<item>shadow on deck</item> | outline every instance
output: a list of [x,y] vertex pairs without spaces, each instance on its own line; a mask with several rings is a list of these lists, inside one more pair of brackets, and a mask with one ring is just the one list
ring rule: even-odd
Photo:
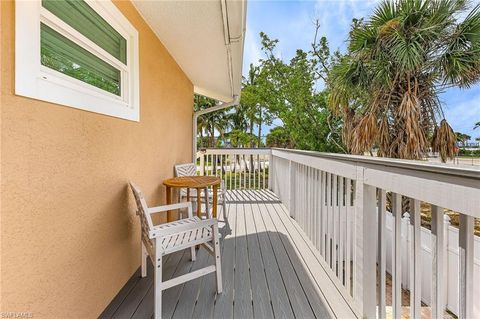
[[[307,249],[308,241],[294,225],[285,208],[271,191],[229,191],[226,215],[221,212],[220,223],[222,238],[222,262],[224,293],[217,296],[213,273],[167,290],[163,292],[162,318],[333,318],[338,316],[338,304],[342,303],[341,317],[354,317],[353,313],[340,295],[332,294],[333,284],[318,274],[322,266],[311,257]],[[153,318],[154,303],[153,290],[153,268],[150,264],[147,278],[140,278],[138,269],[101,315],[100,318]],[[202,247],[195,262],[190,262],[190,254],[187,249],[164,257],[164,280],[181,275],[213,263],[213,257]],[[333,307],[331,298],[335,298]]]

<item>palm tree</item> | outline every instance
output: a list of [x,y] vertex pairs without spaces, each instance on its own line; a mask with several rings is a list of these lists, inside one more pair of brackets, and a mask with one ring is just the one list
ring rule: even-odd
[[[197,125],[199,134],[202,142],[203,142],[203,132],[206,131],[208,138],[208,147],[216,147],[215,135],[215,131],[218,131],[220,135],[220,139],[224,142],[224,135],[230,124],[228,116],[228,113],[224,110],[214,112],[205,114],[199,117]],[[218,102],[213,99],[198,95],[194,95],[194,111],[196,111],[215,106]]]
[[475,123],[475,124],[473,128],[474,129],[480,128],[480,122],[479,122]]
[[[339,58],[329,74],[328,85],[331,91],[329,98],[330,107],[343,118],[343,140],[350,152],[358,154],[371,150],[374,146],[378,147],[378,155],[386,157],[416,159],[422,158],[428,149],[429,140],[434,151],[439,151],[443,161],[454,156],[455,135],[443,115],[442,106],[438,96],[439,92],[450,87],[468,88],[480,79],[480,11],[478,5],[471,10],[468,0],[398,0],[396,1],[385,1],[378,5],[372,16],[366,20],[354,20],[350,34],[348,52],[345,56]],[[459,20],[459,16],[466,16],[463,20]]]
[[456,137],[456,141],[460,143],[463,146],[465,146],[466,142],[471,139],[471,137],[470,135],[459,132],[455,132]]

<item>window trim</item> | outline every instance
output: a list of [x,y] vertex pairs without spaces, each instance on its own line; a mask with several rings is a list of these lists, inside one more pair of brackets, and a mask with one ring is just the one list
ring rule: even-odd
[[[42,6],[41,0],[29,1],[16,1],[16,7],[15,94],[97,113],[134,121],[139,121],[139,69],[138,32],[111,1],[103,1],[85,0],[89,6],[103,18],[127,40],[127,65],[125,65],[92,41],[87,38]],[[42,65],[40,59],[40,22],[46,24],[55,30],[94,54],[121,71],[121,96],[116,95]]]

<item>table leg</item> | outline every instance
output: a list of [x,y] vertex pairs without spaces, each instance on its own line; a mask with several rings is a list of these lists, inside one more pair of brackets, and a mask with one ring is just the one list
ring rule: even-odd
[[201,189],[197,189],[199,188],[195,189],[197,190],[197,215],[200,219],[201,217]]
[[191,201],[190,200],[190,188],[187,188],[187,202]]
[[[168,205],[172,204],[171,193],[171,188],[168,186],[166,186],[166,204]],[[169,211],[171,210],[167,211],[167,222],[172,222],[174,220],[173,211]]]
[[213,218],[217,218],[217,195],[218,185],[214,185],[213,188],[213,203],[212,212]]

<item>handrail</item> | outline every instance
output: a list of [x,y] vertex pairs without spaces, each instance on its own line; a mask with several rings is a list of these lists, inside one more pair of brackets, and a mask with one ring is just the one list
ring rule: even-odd
[[322,158],[342,161],[374,165],[378,166],[402,168],[413,170],[449,175],[466,177],[480,180],[480,168],[466,167],[441,163],[435,163],[412,160],[393,159],[391,158],[373,157],[357,155],[352,155],[332,153],[327,153],[312,151],[277,148],[272,148],[272,151],[276,150],[279,151],[305,155]]

